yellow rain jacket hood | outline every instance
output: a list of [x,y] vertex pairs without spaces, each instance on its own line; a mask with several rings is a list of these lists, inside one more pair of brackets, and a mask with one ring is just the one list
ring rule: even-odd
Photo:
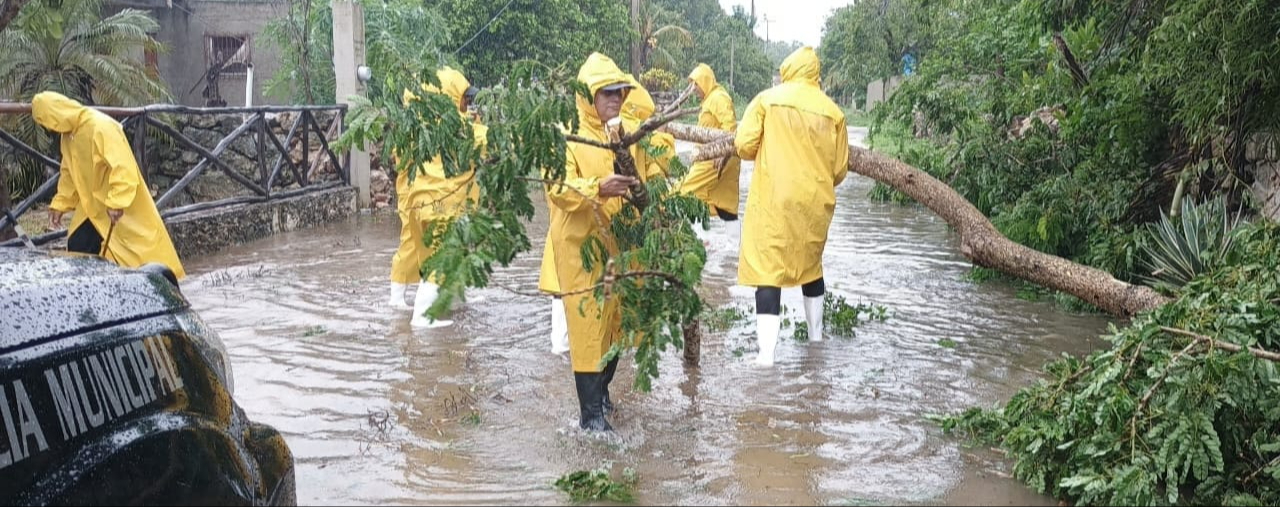
[[[85,107],[74,100],[54,92],[41,92],[32,99],[32,116],[38,124],[61,135],[61,165],[57,191],[50,208],[60,212],[74,212],[74,218],[68,229],[69,234],[88,221],[104,239],[103,256],[125,267],[136,267],[152,262],[164,263],[179,279],[185,277],[185,272],[149,191],[143,180],[129,143],[119,123],[101,112]],[[107,210],[123,210],[123,215],[113,227],[107,214]]]
[[762,92],[748,105],[735,138],[735,146],[742,159],[755,161],[742,230],[738,278],[741,285],[789,287],[811,282],[823,276],[821,261],[835,204],[835,189],[846,177],[849,151],[847,130],[843,113],[820,89],[820,61],[811,47],[803,47],[787,57],[779,68],[783,83]]
[[[695,196],[707,204],[713,214],[718,209],[733,215],[738,215],[740,161],[739,157],[730,157],[722,162],[709,160],[695,163],[690,169],[680,186],[680,191]],[[737,126],[736,115],[732,97],[717,81],[713,70],[707,64],[700,64],[689,74],[689,79],[703,94],[698,124],[702,127],[734,132]]]
[[[602,275],[603,265],[587,272],[582,265],[581,247],[590,237],[599,237],[616,255],[616,246],[608,232],[612,216],[621,210],[624,202],[621,197],[603,198],[598,197],[600,182],[613,174],[614,154],[609,150],[576,143],[568,143],[564,185],[546,185],[550,220],[539,285],[542,290],[553,294],[580,290],[593,286]],[[572,366],[575,372],[599,372],[601,358],[621,336],[621,311],[616,297],[607,298],[602,308],[591,293],[564,296],[570,342]],[[625,130],[633,131],[656,110],[652,98],[632,77],[622,72],[612,60],[600,53],[592,53],[581,68],[577,78],[588,86],[592,97],[604,86],[627,82],[633,87],[620,111]],[[576,100],[580,124],[576,135],[599,141],[608,140],[603,125],[592,102],[579,95]],[[665,174],[665,164],[670,157],[657,160],[644,154],[638,144],[631,149],[642,178]],[[674,148],[674,139],[654,136],[649,139],[653,146],[667,141]]]
[[[411,184],[407,171],[398,173],[396,180],[398,207],[402,222],[400,247],[393,257],[391,279],[394,283],[410,284],[419,282],[421,264],[433,253],[433,249],[424,244],[423,235],[426,225],[432,222],[456,218],[465,210],[468,200],[473,202],[479,200],[479,185],[474,182],[472,170],[451,178],[445,176],[443,161],[436,159],[422,164]],[[426,93],[443,94],[451,98],[460,111],[464,93],[472,86],[461,72],[446,66],[437,72],[440,87],[423,83],[420,89]],[[478,122],[472,122],[473,136],[478,146],[484,145],[488,128]],[[406,104],[419,98],[412,91],[404,90],[402,101]]]

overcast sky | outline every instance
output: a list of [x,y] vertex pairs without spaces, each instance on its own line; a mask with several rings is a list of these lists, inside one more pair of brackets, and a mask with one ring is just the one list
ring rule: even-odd
[[[820,42],[822,28],[826,17],[833,9],[851,3],[847,0],[755,0],[758,20],[755,32],[762,38],[766,38],[766,24],[769,40],[796,40],[816,48]],[[718,0],[726,12],[731,12],[733,5],[743,5],[749,12],[751,0]],[[764,22],[767,15],[768,23]]]

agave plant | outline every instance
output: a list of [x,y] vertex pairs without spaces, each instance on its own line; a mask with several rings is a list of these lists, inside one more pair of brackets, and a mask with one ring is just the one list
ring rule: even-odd
[[1148,275],[1141,276],[1145,282],[1155,288],[1171,292],[1175,292],[1198,276],[1222,266],[1232,244],[1234,231],[1242,222],[1241,215],[1237,213],[1233,215],[1227,208],[1225,199],[1218,197],[1200,204],[1187,200],[1183,202],[1180,217],[1170,217],[1162,212],[1160,221],[1148,227],[1148,236],[1140,245],[1144,267],[1150,270]]

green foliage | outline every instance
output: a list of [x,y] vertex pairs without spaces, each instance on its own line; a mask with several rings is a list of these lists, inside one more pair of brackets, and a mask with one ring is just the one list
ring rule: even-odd
[[623,503],[630,503],[634,501],[633,489],[637,480],[634,470],[629,468],[624,470],[622,481],[614,480],[607,469],[602,468],[590,471],[578,471],[566,474],[555,481],[556,488],[570,495],[571,500],[575,503],[594,501],[609,501]]
[[904,55],[911,54],[918,61],[930,51],[936,37],[949,35],[939,29],[946,26],[947,17],[937,16],[935,12],[939,3],[928,0],[885,0],[881,2],[856,2],[836,9],[826,18],[819,53],[827,78],[824,83],[829,93],[841,96],[849,95],[859,101],[864,98],[867,83],[901,74]]
[[1143,277],[1151,286],[1170,292],[1177,291],[1197,277],[1223,266],[1232,245],[1232,235],[1239,223],[1239,216],[1228,211],[1224,198],[1217,198],[1199,205],[1190,200],[1184,201],[1179,217],[1171,218],[1162,213],[1160,222],[1149,226],[1149,237],[1140,245],[1144,255],[1143,264],[1151,274]]
[[647,90],[656,92],[673,90],[680,81],[680,78],[671,72],[660,68],[652,68],[641,74],[640,79],[641,83]]
[[133,54],[144,49],[158,51],[165,49],[147,35],[159,31],[159,24],[144,11],[126,9],[105,18],[100,15],[102,4],[100,0],[35,0],[24,8],[11,25],[0,34],[0,96],[26,101],[40,91],[55,91],[89,105],[141,105],[170,97],[165,85],[145,68]]
[[[486,287],[496,266],[505,266],[531,246],[525,224],[535,214],[532,196],[546,185],[562,185],[567,145],[562,131],[576,129],[575,93],[585,93],[584,85],[531,62],[508,73],[509,86],[497,86],[481,91],[475,103],[488,130],[485,150],[476,149],[471,127],[448,98],[440,94],[422,94],[422,98],[405,105],[390,94],[357,102],[340,146],[367,146],[381,142],[384,158],[397,160],[396,171],[409,171],[430,160],[441,159],[447,176],[454,177],[473,167],[481,195],[460,218],[446,224],[433,224],[424,233],[425,241],[436,248],[421,269],[436,276],[441,294],[427,313],[439,319],[467,287]],[[666,179],[656,178],[647,181],[651,204],[642,211],[628,202],[609,224],[617,249],[615,254],[598,242],[584,244],[583,267],[605,266],[593,295],[601,301],[610,293],[621,299],[623,339],[610,352],[606,360],[634,347],[638,369],[635,386],[646,391],[658,373],[659,354],[670,348],[683,349],[682,328],[703,310],[696,290],[707,254],[693,233],[691,223],[707,221],[707,207],[691,196],[672,195]],[[388,88],[416,86],[417,76],[434,76],[434,69],[393,71],[387,75]],[[684,173],[678,161],[673,161],[672,174]],[[652,155],[659,154],[643,140],[640,145]]]
[[427,0],[427,6],[449,15],[444,19],[451,37],[448,49],[461,64],[470,79],[480,87],[495,85],[504,81],[511,66],[517,62],[530,61],[549,67],[569,66],[575,71],[591,52],[598,51],[609,56],[625,68],[628,61],[628,44],[632,36],[627,5],[622,2],[611,0],[518,0],[498,2],[483,0]]
[[[1238,203],[1251,177],[1245,170],[1239,139],[1280,128],[1280,75],[1270,70],[1280,45],[1275,37],[1255,37],[1251,34],[1280,32],[1280,14],[1253,0],[1172,0],[1164,2],[1091,2],[1047,0],[1002,0],[980,3],[946,0],[924,3],[903,20],[926,20],[927,29],[915,29],[923,43],[916,75],[906,80],[886,105],[877,109],[877,131],[924,118],[933,148],[901,151],[895,155],[952,185],[1015,242],[1104,269],[1127,281],[1142,275],[1134,234],[1172,201],[1179,177],[1185,174],[1186,196],[1201,201],[1220,194]],[[872,61],[848,56],[867,49],[851,47],[852,34],[886,25],[898,3],[857,3],[831,19],[823,48],[835,73],[852,76],[863,71],[839,65],[840,58],[871,67]],[[1053,38],[1058,33],[1080,67],[1073,69]],[[886,188],[876,188],[875,197],[900,200]],[[880,45],[872,36],[864,46]],[[947,44],[935,43],[945,33]]]
[[754,21],[747,12],[739,11],[728,15],[716,0],[645,0],[682,19],[681,25],[692,32],[694,43],[690,48],[672,48],[670,52],[676,64],[672,70],[678,75],[687,75],[697,63],[706,63],[715,71],[719,82],[735,94],[735,105],[739,102],[745,105],[750,98],[772,85],[772,76],[777,73],[777,67],[766,52],[768,45],[753,32]]
[[746,308],[735,305],[714,309],[707,307],[704,311],[700,318],[700,322],[710,331],[721,332],[729,330],[736,324],[747,321],[752,315],[750,308]]
[[[856,337],[855,329],[864,323],[872,321],[883,322],[889,318],[888,308],[881,305],[860,302],[853,306],[842,296],[826,292],[823,303],[824,309],[823,316],[825,334],[848,339]],[[807,325],[797,325],[793,332],[793,339],[802,342],[810,340]]]
[[[366,61],[372,74],[366,95],[375,99],[387,93],[398,101],[403,89],[392,85],[387,76],[409,72],[415,69],[452,63],[452,59],[441,50],[450,43],[446,20],[438,11],[421,3],[408,0],[362,1],[365,24]],[[281,68],[267,83],[267,92],[303,104],[330,104],[336,99],[332,59],[332,11],[329,3],[312,0],[302,0],[291,4],[287,16],[272,21],[264,28],[264,35],[280,50]]]
[[1002,409],[973,410],[940,421],[943,428],[982,442],[999,443],[1015,461],[1014,474],[1038,490],[1080,504],[1139,505],[1280,504],[1280,374],[1276,364],[1245,352],[1233,353],[1170,329],[1185,330],[1223,342],[1275,351],[1280,348],[1280,259],[1280,225],[1264,223],[1241,227],[1220,268],[1191,280],[1176,301],[1137,318],[1127,328],[1113,329],[1107,339],[1112,345],[1081,360],[1067,357],[1046,366],[1047,379],[1016,394]]
[[[163,51],[163,47],[147,35],[159,31],[159,25],[144,11],[126,9],[105,18],[101,16],[102,4],[100,0],[33,0],[0,35],[0,97],[27,102],[39,91],[56,91],[88,105],[132,106],[167,100],[170,96],[164,83],[154,74],[148,71],[134,55],[142,50]],[[24,155],[13,160],[11,170],[0,173],[8,178],[8,188],[16,199],[21,199],[33,192],[45,179],[44,167]],[[27,117],[13,115],[0,121],[0,126],[27,144],[42,149],[54,145],[52,137]]]

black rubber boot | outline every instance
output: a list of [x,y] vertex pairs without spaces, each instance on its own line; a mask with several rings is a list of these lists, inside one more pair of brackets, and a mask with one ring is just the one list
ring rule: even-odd
[[608,363],[603,373],[604,377],[603,390],[603,410],[605,414],[611,414],[614,408],[609,390],[609,386],[614,378],[619,361],[618,357]]
[[589,431],[613,431],[604,416],[603,404],[604,382],[604,374],[593,372],[586,373],[574,372],[575,381],[580,405],[580,428]]

